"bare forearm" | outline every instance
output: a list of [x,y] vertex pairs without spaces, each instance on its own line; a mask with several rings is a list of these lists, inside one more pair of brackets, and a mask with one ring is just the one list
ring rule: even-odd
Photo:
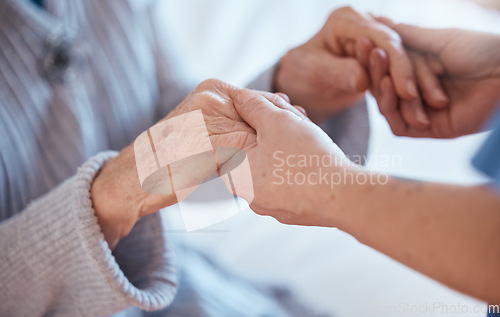
[[387,184],[363,185],[348,185],[344,194],[336,217],[340,228],[351,234],[360,241],[425,274],[447,285],[482,299],[500,303],[500,199],[488,189],[483,187],[471,187],[407,181],[391,178]]

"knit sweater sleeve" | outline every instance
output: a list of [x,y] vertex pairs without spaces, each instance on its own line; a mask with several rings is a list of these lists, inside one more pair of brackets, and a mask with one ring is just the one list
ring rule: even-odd
[[127,237],[122,240],[112,253],[104,239],[95,217],[89,192],[92,181],[104,162],[117,154],[114,152],[103,152],[93,157],[80,167],[75,175],[47,194],[32,202],[21,212],[0,224],[0,316],[39,316],[43,315],[104,316],[133,305],[146,310],[159,309],[171,304],[177,288],[177,277],[173,249],[165,235],[159,214],[150,215],[140,220]]

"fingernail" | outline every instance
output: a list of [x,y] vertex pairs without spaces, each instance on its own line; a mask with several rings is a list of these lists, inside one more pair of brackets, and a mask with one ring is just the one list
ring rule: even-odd
[[406,84],[406,87],[407,91],[412,97],[416,98],[418,97],[418,93],[417,88],[415,82],[411,79],[409,79]]

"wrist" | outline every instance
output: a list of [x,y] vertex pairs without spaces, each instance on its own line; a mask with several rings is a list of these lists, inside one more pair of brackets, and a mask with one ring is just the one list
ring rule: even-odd
[[90,192],[95,214],[104,236],[111,249],[124,237],[128,234],[139,219],[142,212],[141,208],[144,204],[147,194],[140,187],[135,166],[135,160],[133,150],[130,146],[121,151],[119,155],[104,164],[92,183]]

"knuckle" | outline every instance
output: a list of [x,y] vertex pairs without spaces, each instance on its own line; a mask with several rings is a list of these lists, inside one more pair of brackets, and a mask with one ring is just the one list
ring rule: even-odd
[[216,104],[220,103],[220,99],[215,96],[213,92],[206,89],[204,89],[196,94],[195,100],[201,105],[203,104],[207,105]]
[[213,78],[209,78],[201,82],[196,88],[198,90],[204,90],[213,89],[218,87],[222,85],[223,83],[221,80]]
[[251,107],[254,108],[262,102],[262,97],[257,95],[251,97],[246,101],[246,105]]
[[244,105],[248,110],[247,109],[248,116],[252,117],[256,117],[260,116],[259,106],[263,101],[262,99],[265,97],[257,96],[253,96],[246,100],[246,101]]

